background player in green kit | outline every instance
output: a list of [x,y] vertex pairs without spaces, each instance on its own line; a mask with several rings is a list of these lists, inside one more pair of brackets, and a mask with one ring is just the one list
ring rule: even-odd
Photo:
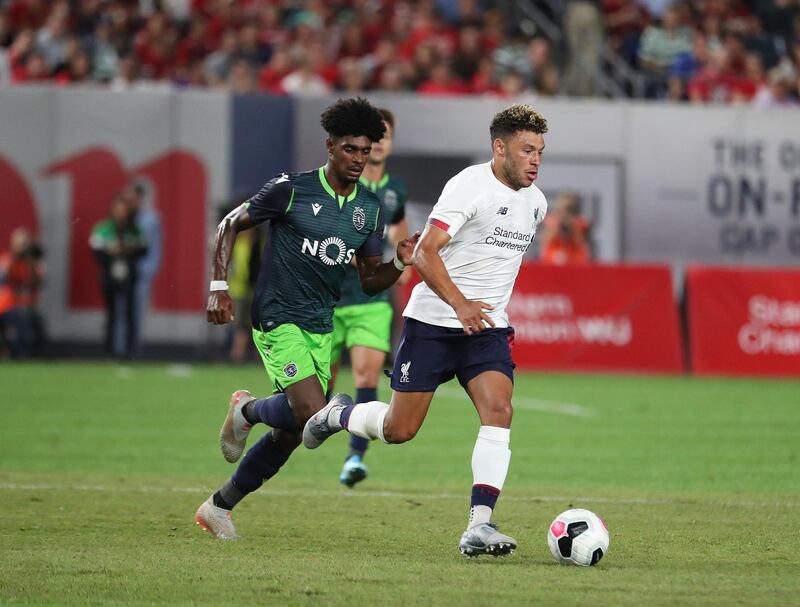
[[[334,312],[334,328],[331,352],[331,379],[328,392],[332,395],[342,349],[349,349],[356,391],[355,403],[377,401],[377,387],[386,356],[390,349],[391,324],[393,315],[389,292],[385,291],[373,296],[365,294],[361,287],[358,271],[352,264],[345,267],[345,280],[342,286],[342,294]],[[408,237],[408,231],[405,213],[407,190],[405,183],[386,172],[386,162],[392,151],[395,123],[393,114],[388,110],[380,108],[385,128],[384,137],[373,146],[369,159],[358,183],[376,193],[383,207],[389,241],[394,245]],[[350,436],[349,453],[339,477],[341,483],[351,487],[365,478],[368,472],[362,460],[370,441],[355,435]]]
[[317,170],[291,174],[284,173],[265,184],[259,192],[224,218],[217,230],[213,256],[213,275],[207,307],[208,322],[221,325],[233,319],[233,302],[227,291],[226,274],[237,233],[268,220],[270,231],[264,251],[251,312],[254,340],[273,383],[273,397],[255,398],[246,390],[234,391],[220,434],[220,445],[226,461],[235,462],[241,457],[251,425],[261,422],[273,428],[249,449],[231,479],[199,507],[194,519],[218,539],[238,538],[230,513],[237,503],[277,473],[301,441],[301,431],[307,419],[326,404],[324,392],[330,377],[330,349],[333,311],[347,267],[355,257],[362,290],[373,295],[393,285],[409,262],[418,234],[398,244],[395,259],[382,264],[384,218],[379,199],[367,188],[357,185],[374,143],[381,140],[385,131],[381,114],[364,99],[339,100],[322,114],[321,124],[327,133],[328,162]]

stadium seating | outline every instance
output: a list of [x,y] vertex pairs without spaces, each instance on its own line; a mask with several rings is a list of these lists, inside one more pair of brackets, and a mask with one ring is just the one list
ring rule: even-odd
[[800,96],[800,8],[795,3],[733,0],[658,2],[651,0],[616,0],[588,1],[523,0],[505,8],[476,0],[421,2],[390,0],[369,3],[329,2],[276,3],[263,0],[166,0],[159,2],[124,0],[0,0],[0,86],[47,82],[63,85],[107,86],[117,90],[183,87],[222,87],[239,94],[262,92],[303,96],[376,90],[415,91],[420,95],[547,96],[561,95],[646,97],[698,102],[753,102],[761,107],[797,103]]

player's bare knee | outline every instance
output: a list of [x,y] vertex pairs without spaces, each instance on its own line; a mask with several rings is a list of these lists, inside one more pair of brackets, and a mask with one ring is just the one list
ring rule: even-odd
[[410,441],[417,435],[418,428],[406,426],[397,427],[387,423],[384,427],[384,437],[387,443],[398,444]]
[[379,373],[371,369],[366,369],[361,371],[354,370],[354,379],[355,387],[359,389],[366,388],[374,388],[377,386],[379,378]]
[[511,422],[513,415],[513,408],[510,402],[506,401],[493,401],[482,407],[481,418],[486,425],[502,427],[510,427]]

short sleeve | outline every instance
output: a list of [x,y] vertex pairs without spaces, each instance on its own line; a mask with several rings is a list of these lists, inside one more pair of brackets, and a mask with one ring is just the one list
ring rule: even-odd
[[463,174],[459,174],[447,182],[437,202],[434,206],[428,219],[428,223],[446,232],[452,237],[458,232],[465,222],[477,214],[477,203],[476,188]]
[[383,252],[383,235],[385,227],[384,214],[382,206],[377,215],[375,228],[356,252],[357,257],[369,257],[382,256]]
[[284,173],[265,184],[259,191],[245,203],[251,221],[257,225],[267,220],[282,216],[286,213],[294,195],[293,184],[288,174]]
[[389,219],[389,225],[394,225],[401,222],[406,217],[405,206],[408,198],[407,189],[404,182],[398,181],[396,189],[397,201],[396,209]]
[[392,215],[389,224],[391,225],[395,225],[401,222],[405,217],[405,206],[399,206]]

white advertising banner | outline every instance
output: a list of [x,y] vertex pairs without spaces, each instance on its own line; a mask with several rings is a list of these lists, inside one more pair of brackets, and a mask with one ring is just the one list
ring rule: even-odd
[[[596,251],[600,260],[663,262],[681,267],[693,262],[733,265],[797,265],[800,261],[800,110],[793,108],[766,111],[747,107],[702,107],[683,105],[551,99],[522,99],[538,108],[550,124],[539,184],[551,193],[558,188],[577,190],[593,201],[603,223],[595,226]],[[395,149],[398,155],[459,156],[483,161],[491,156],[488,129],[493,114],[507,105],[509,101],[376,95],[371,100],[394,111],[398,122]],[[295,166],[302,169],[324,161],[323,135],[318,114],[336,98],[299,101],[296,116]],[[406,177],[413,198],[414,182],[429,179],[423,172]],[[444,186],[444,176],[435,177]]]
[[87,242],[93,224],[106,217],[112,196],[133,179],[145,186],[146,202],[161,218],[163,236],[161,266],[151,292],[151,309],[144,322],[144,338],[149,341],[187,343],[207,335],[203,307],[208,262],[206,245],[211,201],[228,196],[229,162],[229,97],[222,94],[192,94],[161,92],[117,93],[91,90],[21,87],[0,90],[0,206],[4,218],[0,248],[6,249],[10,231],[22,224],[39,232],[46,253],[47,277],[41,304],[51,339],[98,341],[103,333],[102,304],[97,268]]
[[797,265],[800,261],[800,111],[793,109],[758,110],[750,108],[638,107],[632,109],[630,123],[631,149],[627,157],[629,208],[628,251],[641,259],[745,265]]

